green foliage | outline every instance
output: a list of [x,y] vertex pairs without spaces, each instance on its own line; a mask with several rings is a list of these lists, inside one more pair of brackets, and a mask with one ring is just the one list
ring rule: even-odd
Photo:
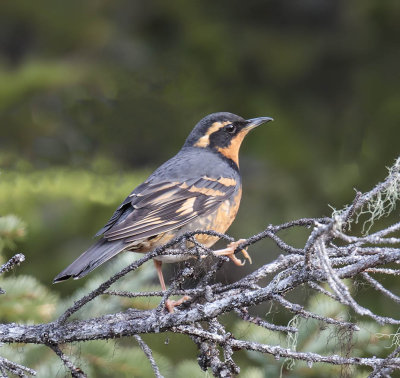
[[0,67],[0,80],[3,84],[0,88],[0,111],[27,96],[38,91],[55,89],[65,86],[69,86],[81,81],[82,76],[83,67],[75,66],[71,64],[65,64],[58,62],[28,62],[18,70],[11,72],[4,67]]
[[[400,101],[397,76],[399,27],[397,22],[398,4],[394,1],[360,1],[324,4],[309,2],[300,7],[296,3],[254,0],[249,5],[235,0],[193,2],[157,0],[145,3],[122,0],[82,4],[76,1],[60,4],[47,0],[40,0],[40,6],[33,6],[29,1],[1,2],[0,80],[3,84],[0,93],[0,121],[4,127],[0,144],[4,150],[17,152],[36,166],[56,164],[80,165],[89,162],[100,153],[123,164],[155,164],[164,160],[180,146],[194,123],[207,113],[226,109],[247,116],[268,115],[276,117],[276,125],[257,130],[258,136],[246,141],[246,153],[271,162],[279,171],[286,170],[302,183],[299,195],[307,199],[311,185],[318,185],[318,197],[327,200],[332,193],[342,198],[353,185],[368,182],[361,177],[377,177],[379,167],[393,159],[397,152],[394,140],[398,134]],[[365,161],[364,168],[360,167],[361,158]]]
[[10,215],[6,216],[0,216],[0,257],[3,249],[7,248],[11,249],[15,249],[16,245],[16,241],[23,239],[25,235],[26,231],[26,227],[24,222],[20,219],[14,215]]
[[4,296],[0,302],[0,317],[3,322],[47,322],[53,320],[58,300],[58,295],[51,291],[46,287],[38,282],[35,278],[29,276],[19,275],[5,278],[4,280],[0,278],[0,286],[6,291],[7,301]]
[[[109,342],[110,343],[98,342],[89,342],[79,347],[81,356],[78,361],[84,370],[89,372],[90,376],[101,377],[119,376],[126,377],[153,377],[154,373],[149,362],[145,357],[142,350],[138,347],[133,346],[127,347],[123,347],[117,343]],[[156,354],[154,357],[159,367],[165,376],[170,376],[171,368],[171,363],[164,357]]]
[[[146,176],[142,173],[135,174],[129,173],[122,174],[117,172],[110,173],[110,169],[104,168],[98,173],[84,170],[58,169],[51,169],[40,171],[26,170],[20,173],[16,171],[1,171],[0,204],[3,213],[13,213],[22,218],[29,226],[29,240],[18,244],[25,250],[28,263],[22,266],[20,272],[35,276],[49,286],[57,271],[65,267],[76,256],[86,248],[91,241],[91,237],[101,228],[117,206]],[[0,243],[10,243],[7,238],[2,237]],[[59,289],[71,290],[64,285],[59,285]],[[22,233],[24,229],[20,228],[18,232]],[[9,218],[8,223],[13,219]]]

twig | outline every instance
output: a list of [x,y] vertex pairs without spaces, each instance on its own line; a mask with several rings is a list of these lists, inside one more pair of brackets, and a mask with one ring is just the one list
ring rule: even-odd
[[312,318],[323,322],[327,324],[332,324],[340,327],[347,328],[357,331],[359,330],[359,327],[352,323],[342,321],[312,313],[306,310],[301,306],[297,304],[292,303],[282,297],[278,295],[273,295],[273,299],[287,309],[292,312],[299,315],[304,318]]
[[258,317],[254,317],[250,315],[249,314],[247,310],[248,309],[242,308],[244,309],[236,309],[235,312],[244,320],[248,322],[252,323],[269,330],[290,333],[296,333],[299,331],[297,328],[288,326],[281,326],[273,324],[270,323]]
[[34,370],[21,365],[10,361],[2,357],[0,357],[0,371],[3,375],[7,377],[6,372],[7,371],[19,377],[24,377],[28,376],[25,374],[36,376],[37,373]]
[[313,289],[318,291],[327,296],[335,300],[336,301],[340,301],[340,299],[334,294],[324,289],[324,288],[317,284],[313,282],[309,282],[308,285],[309,286]]
[[400,269],[395,270],[397,269],[379,268],[370,268],[366,269],[366,272],[373,273],[378,273],[392,275],[400,275]]
[[[361,358],[357,357],[349,358],[344,358],[338,355],[324,356],[310,352],[298,352],[278,346],[270,346],[254,342],[238,340],[232,338],[230,341],[232,347],[241,350],[250,350],[273,355],[276,359],[285,358],[290,358],[312,363],[322,362],[337,365],[354,365],[374,367],[380,363],[387,363],[387,366],[392,366],[396,368],[400,368],[400,358],[381,359],[379,358]],[[225,337],[189,326],[173,327],[173,332],[193,335],[206,340],[211,340],[221,345],[225,343]]]
[[378,378],[385,375],[382,374],[384,370],[386,370],[385,372],[386,376],[390,376],[389,374],[392,372],[394,367],[390,365],[390,361],[396,357],[400,352],[400,346],[397,348],[378,364],[374,367],[374,371],[369,375],[369,378]]
[[79,368],[75,366],[69,358],[69,357],[64,354],[61,350],[58,345],[54,344],[47,344],[49,348],[53,350],[62,361],[67,369],[70,371],[73,378],[87,378],[87,375]]
[[383,287],[383,285],[376,280],[371,277],[368,273],[364,272],[365,273],[362,273],[363,278],[371,284],[376,290],[381,292],[394,301],[398,303],[400,303],[400,297],[394,294],[390,291],[387,289]]
[[25,256],[22,254],[16,254],[4,264],[1,266],[0,267],[0,274],[2,274],[9,271],[15,267],[16,266],[17,266],[24,261],[25,261]]
[[148,346],[139,335],[134,335],[134,337],[145,354],[149,361],[151,365],[155,375],[158,378],[163,378],[155,361],[151,350]]
[[[0,275],[11,270],[12,269],[16,266],[17,266],[24,261],[25,261],[25,256],[22,254],[17,254],[13,256],[13,257],[0,267]],[[7,293],[1,287],[0,290],[0,295]]]

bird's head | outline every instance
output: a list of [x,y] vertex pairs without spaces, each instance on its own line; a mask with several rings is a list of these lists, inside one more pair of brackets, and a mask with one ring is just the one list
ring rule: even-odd
[[238,157],[239,149],[244,138],[250,130],[262,124],[274,120],[269,117],[260,117],[247,120],[237,115],[228,112],[212,113],[199,121],[190,134],[185,143],[184,147],[192,147],[210,149],[222,155],[226,158],[232,161],[238,166]]

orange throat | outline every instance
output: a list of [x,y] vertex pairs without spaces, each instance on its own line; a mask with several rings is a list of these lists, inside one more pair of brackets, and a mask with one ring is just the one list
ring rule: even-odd
[[249,130],[242,130],[236,137],[232,139],[230,144],[226,147],[222,148],[220,147],[217,149],[222,155],[231,160],[239,167],[239,150],[242,142],[244,138],[247,134]]

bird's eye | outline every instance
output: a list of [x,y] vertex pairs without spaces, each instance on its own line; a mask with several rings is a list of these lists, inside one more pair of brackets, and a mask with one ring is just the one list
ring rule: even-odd
[[229,125],[226,125],[224,129],[225,129],[225,131],[231,134],[234,134],[236,131],[236,126],[232,124],[227,124]]

